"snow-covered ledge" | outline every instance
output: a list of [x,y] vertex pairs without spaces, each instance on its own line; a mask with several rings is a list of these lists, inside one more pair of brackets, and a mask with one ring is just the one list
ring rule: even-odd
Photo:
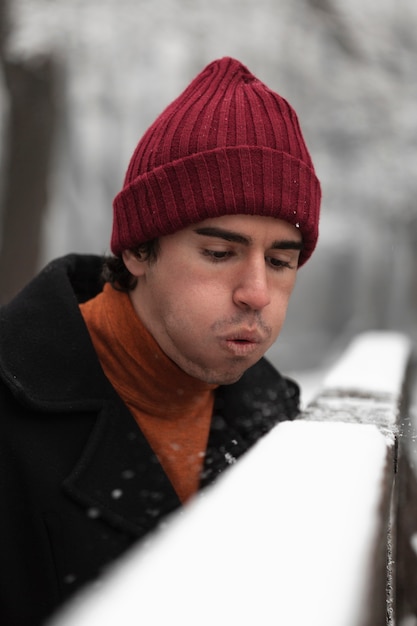
[[139,545],[112,570],[99,588],[88,591],[53,622],[54,626],[123,626],[180,624],[184,626],[276,625],[293,626],[380,626],[394,623],[391,594],[385,592],[392,582],[386,564],[393,556],[390,550],[390,512],[393,501],[400,402],[411,345],[404,336],[390,333],[373,333],[358,337],[329,374],[319,395],[298,421],[281,423],[265,437],[213,486],[201,494],[184,512],[175,516],[144,544]]
[[[365,518],[365,509],[359,508],[358,515],[369,521],[372,527],[373,536],[362,548],[351,534],[351,541],[358,556],[366,559],[367,570],[358,568],[356,573],[365,592],[365,602],[361,608],[361,619],[348,621],[352,626],[382,624],[393,626],[399,623],[399,615],[404,614],[405,606],[397,607],[397,530],[401,482],[396,477],[400,457],[398,447],[399,437],[404,434],[404,421],[407,417],[408,375],[412,352],[412,344],[409,338],[400,333],[390,332],[369,332],[356,337],[325,378],[320,392],[304,411],[302,419],[307,422],[331,424],[339,423],[356,425],[355,444],[353,448],[353,464],[361,461],[356,458],[356,444],[368,437],[365,426],[369,425],[373,431],[373,443],[369,438],[369,448],[357,487],[357,503],[362,498],[369,503],[373,493],[377,499],[373,517]],[[401,463],[402,472],[408,474],[401,480],[414,484],[415,480],[405,459]],[[378,484],[369,490],[369,472],[374,472]],[[402,589],[401,605],[404,605],[406,592]],[[383,445],[378,459],[378,438]],[[404,579],[404,563],[401,563],[401,571]],[[408,559],[403,550],[402,560]],[[402,495],[402,506],[406,504]]]
[[309,404],[303,415],[303,419],[333,421],[375,425],[390,438],[394,438],[399,432],[399,411],[407,367],[411,353],[412,345],[410,339],[401,333],[391,332],[370,332],[359,335],[355,338],[340,359],[332,368],[324,380],[319,394],[314,401]]

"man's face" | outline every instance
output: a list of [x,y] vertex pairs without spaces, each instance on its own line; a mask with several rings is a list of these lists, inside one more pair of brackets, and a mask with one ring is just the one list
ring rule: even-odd
[[247,369],[260,359],[277,338],[284,321],[289,299],[295,283],[301,239],[298,229],[286,222],[268,217],[241,215],[234,215],[209,219],[167,236],[161,237],[158,259],[154,262],[140,260],[127,250],[123,256],[128,269],[138,278],[137,287],[130,293],[134,308],[144,324],[166,354],[182,369],[193,377],[212,384],[229,384],[238,380]]

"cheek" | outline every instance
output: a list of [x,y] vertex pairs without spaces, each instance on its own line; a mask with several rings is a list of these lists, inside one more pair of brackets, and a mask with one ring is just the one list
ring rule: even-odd
[[265,311],[264,315],[268,317],[268,321],[273,329],[278,335],[284,323],[286,316],[291,293],[292,289],[288,290],[283,290],[276,294],[273,298],[268,312]]
[[231,301],[231,290],[229,277],[225,274],[212,276],[206,271],[195,268],[190,269],[190,263],[186,264],[182,273],[175,272],[171,275],[171,279],[165,280],[166,288],[172,292],[174,286],[178,299],[187,304],[188,310],[200,310],[202,314],[207,313],[217,308],[222,309],[229,298]]
[[283,312],[284,316],[288,307],[290,299],[294,289],[296,281],[296,276],[292,277],[289,277],[286,281],[279,285],[276,294],[277,307]]
[[[197,280],[188,283],[181,287],[181,293],[177,294],[174,305],[178,315],[189,323],[201,328],[208,327],[220,317],[231,313],[227,302],[232,300],[228,295],[227,290],[211,283]],[[191,332],[196,329],[190,328]]]
[[180,327],[188,325],[190,334],[195,331],[195,326],[209,320],[224,308],[226,290],[220,288],[197,273],[175,271],[168,273],[159,279],[155,280],[150,290],[159,315],[170,323]]

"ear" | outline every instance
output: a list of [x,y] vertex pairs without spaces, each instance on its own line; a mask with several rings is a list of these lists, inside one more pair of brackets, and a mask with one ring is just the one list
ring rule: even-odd
[[140,253],[136,252],[132,250],[124,250],[122,254],[123,261],[126,267],[133,276],[139,277],[145,274],[148,263],[149,262],[141,257]]

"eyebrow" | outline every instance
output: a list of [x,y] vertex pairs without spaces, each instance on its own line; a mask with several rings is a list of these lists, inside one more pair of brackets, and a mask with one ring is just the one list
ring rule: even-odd
[[[215,238],[219,238],[227,241],[241,244],[249,247],[253,242],[252,237],[218,227],[200,227],[193,230],[195,233],[203,236],[207,236]],[[301,250],[303,246],[302,241],[290,240],[276,240],[271,244],[270,249],[288,249]]]

